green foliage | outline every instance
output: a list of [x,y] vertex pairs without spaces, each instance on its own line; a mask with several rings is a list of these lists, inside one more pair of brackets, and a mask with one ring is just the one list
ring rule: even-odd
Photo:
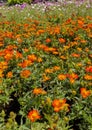
[[33,1],[29,0],[8,0],[8,5],[11,5],[20,4],[27,3],[29,4]]

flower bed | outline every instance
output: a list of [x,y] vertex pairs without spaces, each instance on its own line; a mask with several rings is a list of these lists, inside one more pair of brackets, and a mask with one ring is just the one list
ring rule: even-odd
[[[37,5],[31,6],[27,5],[24,7],[16,6],[8,8],[5,6],[1,8],[0,33],[0,130],[38,130],[36,129],[43,130],[91,130],[92,126],[92,87],[92,27],[92,17],[90,12],[92,9],[87,7],[83,10],[82,10],[85,5],[80,5],[80,8],[73,5],[57,6],[47,6],[46,4],[44,10],[42,5]],[[75,9],[75,12],[72,12],[71,9]],[[20,10],[20,14],[18,13]]]

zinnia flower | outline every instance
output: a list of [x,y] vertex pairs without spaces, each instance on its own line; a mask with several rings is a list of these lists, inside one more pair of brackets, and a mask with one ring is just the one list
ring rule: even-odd
[[53,72],[54,71],[60,70],[60,67],[58,66],[54,66],[53,68]]
[[53,71],[53,69],[47,68],[46,70],[45,68],[45,73],[52,73]]
[[9,78],[12,78],[13,74],[10,70],[7,74],[8,79]]
[[36,110],[32,110],[28,113],[27,117],[33,122],[34,122],[39,119],[41,118],[41,117],[38,111]]
[[8,63],[3,61],[1,62],[0,63],[0,69],[2,69],[3,70],[8,68]]
[[28,55],[28,60],[32,61],[33,62],[37,60],[37,58],[33,53],[32,55]]
[[35,95],[42,94],[46,94],[46,91],[41,88],[35,88],[33,91],[34,96]]
[[29,77],[31,73],[30,70],[23,70],[22,72],[21,70],[20,76],[23,78],[28,78]]
[[78,58],[79,56],[80,58],[80,54],[74,53],[70,54],[74,57]]
[[87,97],[91,94],[90,90],[87,90],[86,88],[80,88],[80,93],[84,99],[85,98]]
[[66,78],[66,74],[59,74],[58,77],[59,80],[65,80]]
[[61,43],[65,43],[65,39],[61,38],[59,38],[59,42]]
[[70,110],[68,109],[69,105],[66,103],[66,99],[55,99],[54,101],[53,99],[52,105],[54,109],[55,112],[59,112],[60,110],[64,110],[65,109]]
[[88,66],[90,67],[86,67],[86,72],[90,72],[91,74],[92,70],[92,66]]
[[74,83],[77,78],[78,80],[78,75],[74,73],[70,73],[72,74],[67,74],[67,76],[72,84],[73,83]]
[[87,74],[84,76],[84,79],[88,80],[92,80],[92,76]]
[[60,32],[60,27],[58,26],[57,25],[54,29],[54,34],[59,34]]
[[45,41],[47,42],[45,43],[50,43],[51,41],[50,37],[49,39],[48,37]]

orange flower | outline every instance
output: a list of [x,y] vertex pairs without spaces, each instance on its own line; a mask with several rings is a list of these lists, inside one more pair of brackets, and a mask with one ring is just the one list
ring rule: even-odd
[[84,79],[88,80],[92,80],[92,76],[87,74],[87,75],[84,76]]
[[45,73],[52,73],[53,71],[53,69],[47,68],[49,69],[45,69]]
[[92,58],[92,54],[90,54],[89,57]]
[[3,69],[1,70],[7,69],[8,65],[8,63],[4,61],[1,61],[0,64],[0,69]]
[[3,94],[5,92],[2,90],[0,90],[0,94]]
[[21,43],[24,41],[21,39],[21,34],[19,34],[15,36],[15,40],[16,38],[18,42]]
[[54,101],[53,99],[52,105],[54,109],[55,112],[60,112],[58,111],[63,110],[67,108],[68,111],[68,106],[70,106],[66,103],[66,99],[55,99]]
[[82,20],[78,20],[78,25],[79,27],[83,27],[84,23],[84,21]]
[[9,78],[12,78],[13,74],[10,70],[7,74],[8,79]]
[[63,55],[59,57],[62,59],[65,60],[67,59],[67,57]]
[[43,75],[43,80],[44,82],[50,80],[50,77],[49,77],[44,74]]
[[71,83],[74,83],[75,80],[78,79],[78,75],[74,73],[70,73],[72,74],[67,74],[67,76],[70,80]]
[[70,55],[77,58],[80,57],[80,54],[74,53],[73,53]]
[[75,66],[82,67],[83,66],[82,63],[77,63],[77,65]]
[[28,60],[32,61],[33,62],[37,60],[37,58],[33,53],[32,55],[28,55]]
[[69,74],[67,75],[69,79],[70,78],[71,80],[71,78],[76,79],[78,78],[78,75],[74,73]]
[[75,41],[80,40],[80,36],[78,36],[74,38]]
[[48,50],[49,48],[49,47],[43,44],[37,44],[36,47],[39,51],[40,49],[46,51],[50,51]]
[[3,50],[0,50],[0,57],[3,56],[5,55],[3,54],[5,54]]
[[13,57],[13,51],[11,51],[5,50],[5,54],[4,57],[6,61],[8,61],[12,59]]
[[88,34],[88,37],[92,38],[92,34]]
[[82,50],[82,48],[78,47],[77,50],[81,52]]
[[92,70],[92,66],[88,66],[90,67],[86,67],[86,72],[90,72],[91,74]]
[[29,49],[25,48],[23,50],[25,53],[29,51]]
[[86,40],[82,40],[79,42],[83,43],[87,43],[87,41]]
[[70,24],[72,20],[71,18],[70,18],[66,20],[65,24]]
[[50,128],[46,129],[49,130],[53,130]]
[[14,38],[13,33],[14,32],[8,32],[8,31],[5,33],[6,37],[10,38]]
[[51,52],[55,52],[56,50],[56,48],[52,47],[48,48],[48,51]]
[[65,39],[61,38],[59,38],[59,42],[61,43],[65,43]]
[[4,45],[3,42],[0,42],[0,47],[2,47]]
[[52,52],[54,55],[58,55],[60,53],[58,51],[54,51]]
[[39,119],[41,118],[41,117],[38,111],[36,110],[32,110],[28,113],[27,117],[33,122],[34,122]]
[[41,29],[39,30],[38,30],[36,34],[39,35],[43,34],[43,33],[46,31]]
[[22,43],[23,41],[21,38],[17,38],[18,43]]
[[78,42],[76,41],[72,42],[70,42],[71,47],[78,45]]
[[47,42],[45,43],[50,43],[51,41],[50,37],[49,39],[48,37],[45,41]]
[[33,93],[34,95],[43,94],[43,95],[47,93],[46,91],[41,88],[35,88],[33,91]]
[[27,67],[28,66],[34,64],[29,60],[24,60],[23,62],[18,64],[18,66],[22,67],[23,68]]
[[54,71],[60,70],[60,67],[58,66],[54,66],[53,68],[53,72]]
[[60,32],[60,28],[61,27],[57,26],[54,28],[54,32],[52,33],[56,34],[59,34]]
[[23,70],[22,72],[21,70],[20,76],[23,78],[28,78],[30,76],[31,72],[28,70]]
[[58,77],[59,80],[65,80],[66,78],[66,74],[59,74]]
[[42,58],[38,57],[40,58],[37,58],[37,60],[39,63],[42,62]]
[[89,52],[89,48],[87,46],[85,49],[86,52]]
[[4,74],[3,75],[3,71],[4,70],[0,69],[0,78],[3,78]]
[[22,54],[20,52],[16,51],[15,57],[18,59],[19,58],[23,58]]
[[86,88],[80,88],[80,93],[84,99],[85,98],[87,97],[91,94],[90,90],[86,90]]
[[67,45],[63,47],[63,51],[67,51],[70,47],[70,45],[67,46]]

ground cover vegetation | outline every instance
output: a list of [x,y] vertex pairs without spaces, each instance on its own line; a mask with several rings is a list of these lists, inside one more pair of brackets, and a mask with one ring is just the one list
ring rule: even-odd
[[48,2],[44,4],[42,3],[28,5],[26,2],[21,5],[8,6],[6,5],[0,6],[0,130],[65,130],[92,130],[92,13],[92,4],[88,1],[77,1],[71,2],[63,1],[65,2],[54,4]]

